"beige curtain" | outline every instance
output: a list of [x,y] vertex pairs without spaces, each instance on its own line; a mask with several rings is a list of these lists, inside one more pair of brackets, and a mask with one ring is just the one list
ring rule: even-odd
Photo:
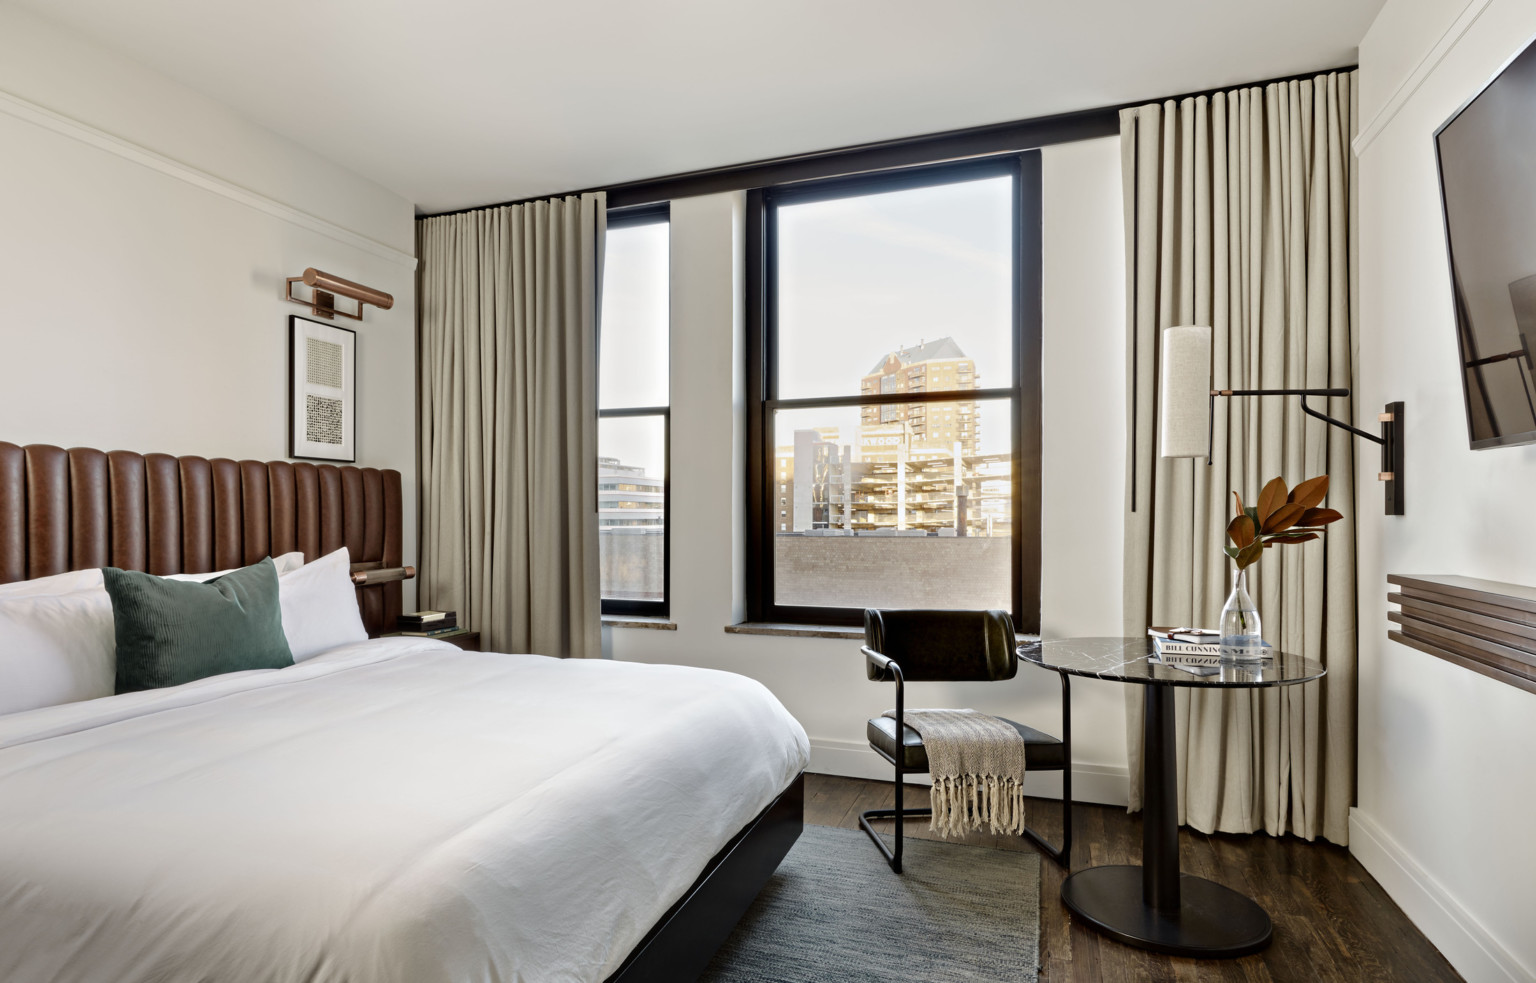
[[596,335],[602,253],[606,224],[605,195],[599,193],[485,209],[418,222],[422,605],[458,610],[461,623],[480,630],[486,649],[574,657],[600,656],[600,614],[596,503]]
[[[1203,831],[1287,833],[1345,843],[1354,789],[1356,661],[1354,440],[1349,434],[1304,416],[1296,397],[1235,398],[1217,401],[1212,462],[1160,459],[1156,442],[1160,329],[1180,323],[1212,325],[1215,388],[1355,387],[1355,176],[1349,143],[1356,131],[1355,73],[1349,72],[1124,110],[1121,117],[1128,269],[1129,447],[1125,601],[1126,634],[1141,635],[1149,624],[1215,626],[1231,584],[1232,567],[1221,551],[1235,489],[1251,503],[1265,480],[1281,474],[1290,485],[1326,471],[1332,480],[1326,504],[1345,513],[1320,542],[1271,549],[1249,574],[1268,642],[1326,664],[1328,675],[1320,682],[1273,689],[1202,693],[1178,689],[1179,820]],[[1141,774],[1141,693],[1128,695],[1131,775]],[[1334,417],[1353,422],[1348,398],[1313,402]],[[1132,809],[1140,807],[1140,783],[1132,782]]]

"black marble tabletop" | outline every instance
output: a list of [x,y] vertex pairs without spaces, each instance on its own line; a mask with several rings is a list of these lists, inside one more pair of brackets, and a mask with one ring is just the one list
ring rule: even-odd
[[1101,637],[1050,639],[1020,645],[1019,658],[1044,667],[1073,674],[1139,684],[1216,687],[1267,687],[1300,683],[1321,677],[1327,670],[1319,663],[1293,654],[1271,650],[1261,663],[1241,666],[1187,667],[1156,661],[1152,638]]

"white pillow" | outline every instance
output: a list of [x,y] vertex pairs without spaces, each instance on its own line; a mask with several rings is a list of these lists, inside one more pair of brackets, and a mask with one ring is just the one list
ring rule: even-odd
[[[274,558],[274,564],[278,576],[298,569],[304,565],[303,552],[290,552]],[[204,582],[232,573],[237,567],[213,572],[165,575],[164,579],[183,581]],[[100,584],[99,570],[97,583]]]
[[279,598],[284,632],[295,663],[301,662],[338,646],[366,640],[368,636],[362,621],[355,588],[350,578],[350,556],[344,547],[300,568],[279,577]]
[[[88,568],[46,577],[0,585],[0,599],[62,594],[95,588],[104,589],[100,568]],[[279,577],[304,565],[303,552],[289,552],[273,559]],[[230,573],[233,569],[206,573],[166,575],[166,579],[203,582]]]
[[115,692],[115,631],[110,598],[98,582],[98,587],[71,593],[0,598],[0,714],[108,696]]
[[63,594],[95,588],[104,590],[100,568],[88,568],[30,580],[26,580],[0,585],[0,600],[16,597],[27,597]]
[[[99,567],[0,586],[0,714],[113,695],[115,691],[115,626],[110,598],[105,591]],[[303,553],[293,551],[274,560],[279,573],[303,569]],[[202,581],[231,571],[173,575],[166,579]],[[349,589],[348,603],[360,629],[361,621],[356,602]],[[341,550],[343,579],[348,568],[347,558]]]

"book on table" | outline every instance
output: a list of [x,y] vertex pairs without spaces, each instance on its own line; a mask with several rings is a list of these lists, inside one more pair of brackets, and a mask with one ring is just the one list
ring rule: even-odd
[[395,633],[402,636],[419,637],[436,637],[460,633],[463,629],[456,626],[449,626],[432,629],[420,630],[400,630]]
[[1154,639],[1153,657],[1164,659],[1175,657],[1180,657],[1193,659],[1208,656],[1219,656],[1221,646],[1215,641],[1201,643],[1187,642],[1180,642],[1163,639]]
[[454,620],[457,612],[451,611],[423,610],[421,611],[403,613],[398,617],[403,621],[408,620],[422,624],[447,620]]
[[420,611],[400,615],[397,619],[397,629],[404,633],[416,634],[425,633],[435,633],[457,629],[456,611]]
[[1214,643],[1219,639],[1220,633],[1218,629],[1187,627],[1164,627],[1152,626],[1147,629],[1147,634],[1155,639],[1161,639],[1169,641],[1195,643]]
[[[1169,631],[1188,636],[1209,639],[1205,641],[1188,641],[1153,633],[1155,629],[1148,629],[1153,638],[1153,651],[1148,657],[1150,661],[1181,669],[1199,675],[1214,675],[1219,673],[1222,664],[1219,631],[1211,629],[1160,629],[1156,631]],[[1262,642],[1266,649],[1270,647],[1267,642]]]
[[1175,668],[1197,675],[1216,675],[1221,671],[1220,646],[1216,642],[1204,643],[1178,642],[1156,637],[1152,652],[1149,656],[1149,661]]

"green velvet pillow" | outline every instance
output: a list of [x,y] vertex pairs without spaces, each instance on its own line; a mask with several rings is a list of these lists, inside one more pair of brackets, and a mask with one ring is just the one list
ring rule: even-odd
[[294,664],[282,627],[278,582],[274,562],[269,558],[210,581],[198,582],[170,580],[144,573],[104,567],[104,585],[112,601],[116,641],[116,693],[122,693],[177,685],[216,674],[252,669],[279,668]]

